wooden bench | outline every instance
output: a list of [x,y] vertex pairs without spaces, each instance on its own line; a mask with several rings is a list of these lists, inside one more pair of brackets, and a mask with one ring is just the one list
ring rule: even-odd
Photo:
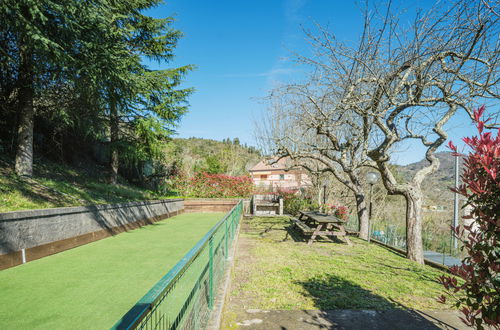
[[290,218],[290,220],[292,223],[294,225],[299,229],[305,234],[312,235],[312,234],[314,231],[314,229],[309,227],[309,226],[300,220],[295,218]]

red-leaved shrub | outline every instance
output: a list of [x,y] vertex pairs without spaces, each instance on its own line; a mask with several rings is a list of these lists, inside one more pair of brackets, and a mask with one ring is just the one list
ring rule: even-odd
[[347,220],[348,216],[348,209],[346,206],[330,204],[325,204],[324,207],[326,212],[331,214],[342,220]]
[[296,188],[278,188],[277,195],[283,198],[283,205],[285,214],[298,215],[300,211],[316,210],[320,207],[312,199],[311,197],[304,194],[300,189]]
[[496,128],[496,137],[490,132],[485,131],[485,124],[488,120],[481,120],[485,108],[484,106],[473,112],[479,136],[462,139],[472,149],[468,155],[461,155],[457,153],[457,148],[450,142],[449,146],[454,152],[456,156],[464,156],[464,170],[461,176],[463,184],[458,188],[457,192],[466,197],[467,203],[472,209],[470,219],[474,219],[470,225],[464,225],[454,228],[455,235],[461,240],[468,255],[462,260],[462,264],[451,268],[451,272],[463,280],[459,280],[452,276],[441,276],[440,281],[445,287],[447,295],[439,297],[440,302],[446,303],[446,297],[452,299],[456,307],[460,309],[463,315],[462,321],[468,325],[482,330],[486,324],[496,329],[500,329],[500,171],[500,128]]
[[180,194],[184,196],[204,198],[221,198],[244,197],[248,197],[252,195],[254,187],[252,179],[247,176],[232,176],[220,174],[211,174],[203,172],[194,175],[193,177],[189,178],[182,174],[179,174],[174,180],[174,187],[178,190]]

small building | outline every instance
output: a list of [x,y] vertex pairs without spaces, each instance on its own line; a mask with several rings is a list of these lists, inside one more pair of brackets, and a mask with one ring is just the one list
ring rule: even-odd
[[289,158],[283,158],[277,161],[275,160],[262,160],[249,170],[251,176],[255,185],[259,187],[273,191],[280,188],[289,189],[300,189],[311,185],[311,181],[305,170],[299,167],[291,167]]

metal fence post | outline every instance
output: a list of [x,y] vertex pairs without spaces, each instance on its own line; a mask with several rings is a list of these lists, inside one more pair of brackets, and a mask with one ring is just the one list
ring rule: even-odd
[[225,224],[225,252],[226,260],[229,259],[228,250],[228,222],[226,219]]
[[213,267],[213,237],[211,237],[209,241],[209,300],[208,304],[210,309],[214,308],[213,307],[214,299],[213,284],[214,280]]
[[233,226],[232,218],[233,220],[232,215],[233,214],[231,214],[228,219],[229,223],[230,221],[229,225],[229,229],[231,237],[231,243],[232,245],[233,233],[233,229],[232,224]]
[[235,220],[234,222],[235,219],[234,214],[235,216],[234,211],[231,215],[232,228],[232,232],[233,238],[234,240],[235,232],[235,228],[234,224]]

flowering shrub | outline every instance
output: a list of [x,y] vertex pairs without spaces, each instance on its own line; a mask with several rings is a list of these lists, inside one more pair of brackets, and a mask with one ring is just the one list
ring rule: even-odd
[[345,206],[338,206],[335,212],[335,216],[340,219],[343,220],[347,220],[348,216],[348,208]]
[[189,178],[182,174],[179,175],[174,181],[174,187],[178,190],[180,194],[184,196],[206,198],[219,198],[242,197],[249,197],[253,192],[254,187],[252,179],[247,176],[231,176],[220,174],[211,174],[203,172],[194,175],[193,177]]
[[[484,323],[494,328],[500,328],[500,249],[499,245],[500,235],[500,142],[499,128],[495,137],[489,132],[484,132],[484,125],[488,120],[481,120],[484,110],[484,106],[474,112],[474,116],[479,136],[470,138],[462,139],[471,149],[471,153],[464,158],[464,171],[461,176],[463,184],[456,191],[467,198],[467,204],[472,207],[471,218],[474,222],[470,225],[454,228],[455,235],[461,239],[468,254],[462,261],[462,265],[451,267],[452,273],[464,280],[459,282],[456,277],[448,276],[441,276],[440,281],[444,286],[447,292],[447,297],[451,297],[456,307],[460,307],[463,315],[462,321],[468,325],[480,329],[484,328]],[[458,157],[457,148],[450,142],[449,146]],[[446,298],[443,294],[439,299],[442,303],[446,303]]]
[[324,212],[330,214],[334,214],[336,209],[336,206],[333,204],[324,204],[323,206]]
[[347,220],[348,216],[348,208],[345,206],[337,206],[333,204],[326,204],[324,205],[325,211],[326,213],[331,214],[342,220]]
[[297,197],[299,193],[299,190],[297,189],[283,188],[279,188],[276,193],[276,194],[284,199],[289,199]]
[[283,197],[283,203],[284,213],[293,215],[297,215],[300,211],[313,210],[318,208],[318,205],[316,203],[312,202],[311,198],[308,198],[300,194],[298,189],[294,189],[280,188],[277,192],[278,196]]

